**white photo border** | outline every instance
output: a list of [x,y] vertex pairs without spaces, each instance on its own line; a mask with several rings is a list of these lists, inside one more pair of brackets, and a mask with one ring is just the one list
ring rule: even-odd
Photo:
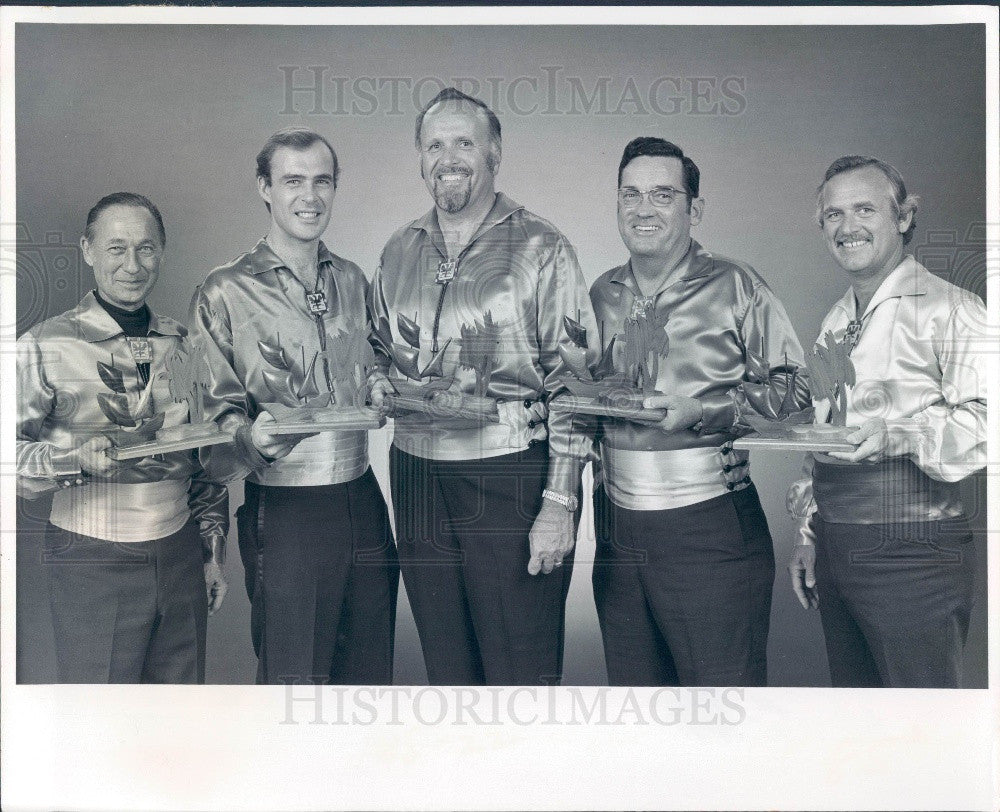
[[[685,723],[553,724],[548,718],[570,719],[577,697],[565,688],[535,696],[511,688],[497,693],[504,722],[498,725],[454,722],[460,698],[441,690],[448,708],[444,724],[421,724],[414,709],[434,717],[438,693],[366,695],[379,720],[367,725],[368,712],[351,705],[362,716],[352,722],[336,716],[337,690],[324,688],[321,708],[307,696],[291,706],[283,688],[248,686],[18,686],[15,677],[14,345],[14,274],[0,276],[0,397],[3,407],[0,441],[0,517],[2,764],[5,809],[509,809],[650,808],[673,809],[998,809],[997,757],[1000,728],[1000,568],[1000,511],[989,514],[989,690],[925,691],[912,690],[748,689],[732,698],[734,724],[691,723],[698,697],[680,693]],[[987,30],[988,305],[991,325],[997,327],[1000,292],[1000,209],[998,117],[998,20],[996,7],[531,7],[522,8],[269,8],[0,8],[0,265],[11,267],[15,210],[14,27],[17,22],[70,23],[248,25],[369,25],[374,17],[388,25],[508,25],[513,18],[536,24],[611,25],[939,25],[982,22]],[[632,701],[625,689],[580,688],[579,696],[592,703],[602,694],[616,714]],[[999,409],[990,406],[990,460],[998,459]],[[1000,504],[996,462],[988,470],[989,503]],[[641,709],[655,705],[652,688],[632,694]],[[990,380],[990,402],[998,404],[998,376]]]

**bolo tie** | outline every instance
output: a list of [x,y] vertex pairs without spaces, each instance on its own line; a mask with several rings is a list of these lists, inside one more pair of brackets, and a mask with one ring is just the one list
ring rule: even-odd
[[444,299],[448,286],[458,273],[458,259],[454,260],[446,260],[439,263],[435,279],[436,283],[441,286],[440,292],[436,308],[432,332],[432,353],[438,352],[438,334]]
[[862,321],[858,319],[851,319],[848,323],[845,334],[844,341],[847,346],[848,356],[853,352],[859,340],[862,327]]
[[142,382],[144,387],[149,384],[150,366],[153,359],[152,346],[147,335],[137,337],[126,337],[127,343],[138,373]]

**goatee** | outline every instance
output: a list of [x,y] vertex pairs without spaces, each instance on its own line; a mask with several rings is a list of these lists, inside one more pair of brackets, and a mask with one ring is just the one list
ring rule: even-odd
[[435,199],[437,206],[449,214],[458,212],[465,208],[470,199],[471,194],[471,190],[467,185],[464,189],[446,190],[439,188],[435,189]]

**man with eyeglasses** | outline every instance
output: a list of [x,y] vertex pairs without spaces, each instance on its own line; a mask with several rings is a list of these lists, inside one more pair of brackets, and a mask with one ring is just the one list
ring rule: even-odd
[[[436,415],[404,414],[396,418],[390,468],[400,564],[431,684],[539,684],[558,681],[561,672],[565,602],[570,579],[581,468],[592,443],[587,432],[575,431],[569,414],[548,412],[547,405],[568,370],[558,350],[572,345],[562,323],[565,315],[575,316],[595,334],[596,328],[574,249],[558,230],[493,188],[501,159],[501,122],[483,102],[449,87],[433,98],[417,117],[415,137],[421,173],[435,204],[427,214],[398,230],[386,244],[372,288],[373,308],[387,342],[400,341],[400,314],[417,324],[407,340],[419,345],[421,368],[443,352],[443,377],[453,377],[452,391],[469,395],[481,385],[497,407],[499,423],[457,425]],[[482,378],[469,367],[471,356],[487,351],[491,374]]]
[[[964,513],[958,482],[986,465],[986,357],[975,345],[985,339],[986,310],[979,297],[933,275],[904,250],[913,235],[918,199],[908,194],[901,174],[889,164],[869,156],[845,156],[831,163],[818,190],[818,221],[831,257],[846,273],[852,285],[826,316],[818,334],[847,344],[856,377],[846,396],[847,425],[860,427],[846,439],[859,444],[856,451],[814,455],[808,488],[798,490],[801,538],[788,564],[793,587],[803,607],[820,609],[833,687],[961,688],[962,652],[970,622],[976,553]],[[816,422],[825,422],[832,409],[828,398],[816,399]]]
[[656,394],[646,397],[645,407],[666,409],[666,418],[654,425],[603,418],[599,435],[603,483],[595,492],[595,521],[598,545],[592,580],[611,685],[765,685],[766,651],[774,567],[771,536],[749,473],[748,454],[732,449],[731,440],[741,431],[740,414],[745,405],[741,385],[752,378],[747,357],[756,355],[755,369],[780,396],[794,379],[793,402],[801,409],[809,404],[808,388],[802,376],[791,373],[803,365],[803,352],[783,307],[758,274],[748,265],[712,254],[690,238],[690,230],[702,217],[698,167],[678,146],[659,138],[643,137],[627,144],[619,167],[618,224],[630,261],[601,275],[590,290],[604,349],[615,339],[616,368],[621,366],[626,321],[646,320],[667,334],[655,379]]

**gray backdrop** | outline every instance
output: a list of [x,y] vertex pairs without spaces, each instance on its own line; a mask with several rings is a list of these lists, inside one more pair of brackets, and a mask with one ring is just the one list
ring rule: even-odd
[[[88,208],[105,193],[126,189],[146,194],[162,209],[168,234],[167,256],[150,304],[156,310],[184,321],[193,289],[210,269],[249,249],[269,223],[253,181],[253,157],[271,131],[294,124],[309,125],[331,138],[344,167],[326,243],[371,273],[391,231],[430,208],[413,147],[414,113],[445,84],[457,83],[488,101],[502,119],[505,150],[497,187],[558,226],[576,247],[588,282],[626,257],[615,223],[615,173],[624,143],[641,134],[674,139],[700,165],[707,212],[693,235],[711,250],[752,263],[781,297],[804,344],[812,342],[821,318],[848,284],[825,251],[814,218],[814,191],[828,163],[844,153],[874,154],[896,165],[923,200],[912,250],[931,270],[983,295],[985,191],[984,27],[606,27],[412,27],[65,26],[17,25],[18,330],[72,306],[94,282],[76,247]],[[784,570],[795,527],[783,510],[786,485],[799,475],[801,457],[794,453],[757,453],[751,466],[774,537],[778,565],[769,650],[772,685],[828,685],[819,617],[798,607]],[[38,536],[48,503],[19,503],[18,578],[18,679],[27,682],[52,681],[55,671]],[[251,683],[255,665],[249,638],[249,609],[233,537],[226,572],[232,588],[222,611],[209,622],[208,682]],[[568,608],[565,684],[602,684],[606,679],[590,583],[593,535],[581,537]],[[968,688],[986,685],[985,486],[980,476],[964,488],[977,531],[980,562],[976,609],[966,655]],[[426,681],[416,633],[402,588],[395,655],[397,684]],[[373,466],[386,491],[387,432],[372,434]],[[232,510],[243,500],[239,486],[232,492]]]

